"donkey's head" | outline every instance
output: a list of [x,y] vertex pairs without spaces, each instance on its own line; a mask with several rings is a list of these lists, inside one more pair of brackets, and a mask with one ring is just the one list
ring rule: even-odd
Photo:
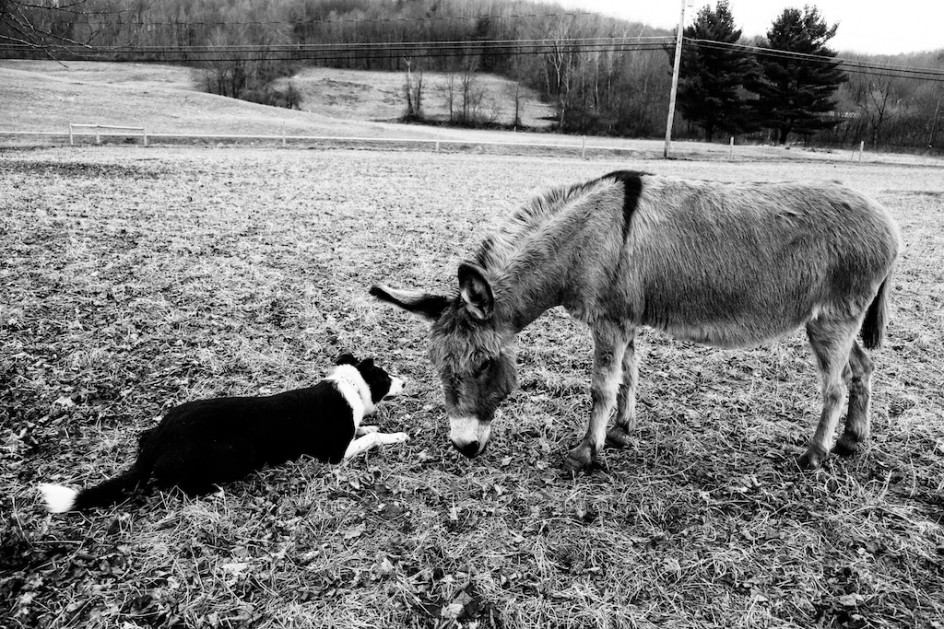
[[481,268],[469,263],[462,263],[458,270],[459,292],[453,298],[416,291],[399,290],[384,286],[372,286],[370,294],[382,300],[387,301],[423,318],[430,323],[429,356],[443,383],[446,411],[450,424],[450,440],[459,451],[471,458],[483,452],[489,439],[492,419],[499,404],[516,386],[514,331],[496,316],[493,288]]

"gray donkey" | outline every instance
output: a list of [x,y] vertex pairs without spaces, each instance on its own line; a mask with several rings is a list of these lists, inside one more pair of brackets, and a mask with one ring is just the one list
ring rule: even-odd
[[[457,294],[446,296],[373,285],[370,293],[430,321],[429,355],[442,380],[453,445],[468,457],[475,457],[486,448],[496,407],[516,387],[515,335],[545,311],[559,305],[591,328],[595,345],[591,388],[592,410],[586,435],[566,459],[572,471],[590,467],[605,444],[625,446],[634,427],[637,372],[635,332],[642,324],[661,329],[681,339],[724,348],[749,347],[769,342],[804,326],[821,374],[823,409],[814,437],[798,462],[803,469],[817,469],[828,455],[841,411],[844,384],[848,387],[849,399],[845,429],[834,450],[841,455],[853,454],[868,436],[872,362],[855,338],[860,331],[866,348],[880,347],[884,336],[888,282],[901,245],[898,227],[886,210],[862,194],[835,183],[723,183],[684,180],[622,170],[583,184],[551,190],[517,210],[500,230],[485,239],[472,261],[459,264]],[[606,431],[615,404],[615,425]]]

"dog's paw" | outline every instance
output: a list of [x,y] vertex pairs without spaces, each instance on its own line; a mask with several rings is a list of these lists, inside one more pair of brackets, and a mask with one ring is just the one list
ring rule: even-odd
[[403,432],[398,433],[382,434],[377,434],[381,439],[381,443],[386,445],[389,444],[402,443],[408,441],[409,437],[407,433]]
[[359,426],[355,433],[357,437],[363,436],[367,434],[377,433],[379,429],[378,426]]

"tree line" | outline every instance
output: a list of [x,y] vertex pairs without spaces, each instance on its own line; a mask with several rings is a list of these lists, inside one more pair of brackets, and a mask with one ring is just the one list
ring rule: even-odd
[[693,24],[684,29],[687,45],[683,47],[678,104],[691,133],[699,129],[709,141],[717,134],[760,136],[783,144],[791,137],[838,145],[863,141],[874,147],[901,146],[939,148],[940,103],[944,94],[944,73],[896,72],[895,68],[944,68],[944,51],[883,57],[856,55],[846,58],[847,71],[827,43],[837,33],[838,25],[829,25],[816,7],[785,8],[773,21],[765,36],[748,43],[742,36],[726,0],[719,0],[713,9],[710,5],[699,10]]
[[[478,72],[496,73],[539,92],[554,107],[554,126],[562,132],[647,137],[664,135],[675,38],[671,32],[608,17],[519,0],[272,0],[262,3],[239,0],[78,0],[44,3],[36,0],[0,0],[0,54],[7,57],[51,56],[62,59],[142,60],[189,64],[198,68],[204,90],[278,106],[298,106],[300,96],[289,81],[277,81],[309,65],[404,72],[405,116],[422,121],[423,72],[447,72],[455,75],[456,120],[470,125],[480,121],[465,99]],[[827,44],[837,31],[814,7],[787,8],[773,17],[765,37],[744,39],[725,0],[700,8],[684,35],[675,136],[714,139],[734,135],[776,142],[800,140],[839,144],[864,141],[876,147],[941,145],[940,104],[944,83],[880,72],[858,73],[845,70]],[[944,68],[944,51],[891,59],[918,66]],[[888,63],[888,58],[856,57],[867,61]],[[518,106],[517,94],[508,96],[514,109]]]

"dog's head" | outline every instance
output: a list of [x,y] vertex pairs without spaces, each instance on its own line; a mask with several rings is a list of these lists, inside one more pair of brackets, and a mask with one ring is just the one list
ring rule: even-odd
[[376,365],[373,358],[358,361],[351,353],[343,353],[335,361],[335,365],[350,365],[355,367],[369,388],[372,403],[375,404],[387,397],[394,397],[402,393],[404,386],[404,380],[390,374],[382,368]]

